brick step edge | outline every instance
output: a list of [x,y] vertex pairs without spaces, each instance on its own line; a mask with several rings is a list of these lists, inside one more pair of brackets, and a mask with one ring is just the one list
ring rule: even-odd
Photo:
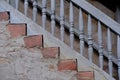
[[27,24],[25,23],[9,23],[11,24],[7,24],[7,30],[9,33],[11,38],[15,38],[23,36],[26,36],[27,34]]
[[0,12],[0,21],[8,21],[10,18],[10,12],[8,11],[3,11],[5,12]]
[[26,48],[34,48],[32,47],[43,48],[44,46],[44,44],[43,35],[32,35],[24,37],[24,41]]
[[81,71],[77,72],[77,80],[94,80],[94,72],[92,71]]
[[58,70],[60,71],[67,70],[71,70],[78,71],[77,68],[77,59],[60,59],[58,63]]
[[59,58],[60,52],[60,47],[45,47],[47,48],[42,48],[40,49],[42,54],[44,58]]

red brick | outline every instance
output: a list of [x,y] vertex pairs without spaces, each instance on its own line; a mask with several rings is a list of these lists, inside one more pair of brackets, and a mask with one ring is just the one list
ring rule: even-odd
[[27,28],[26,24],[9,24],[8,23],[7,28],[9,32],[11,37],[14,38],[27,35]]
[[0,21],[5,21],[9,20],[9,12],[5,11],[7,12],[0,12]]
[[58,47],[49,47],[47,48],[41,48],[41,51],[44,58],[58,58],[58,56],[60,53],[60,48]]
[[78,80],[94,80],[94,72],[90,71],[81,71],[77,73],[77,76]]
[[58,64],[58,69],[59,71],[64,70],[76,70],[77,72],[77,60],[75,59],[68,59],[64,60],[60,60]]
[[27,48],[39,47],[37,48],[43,47],[43,35],[31,35],[33,36],[28,36],[24,38],[24,41]]

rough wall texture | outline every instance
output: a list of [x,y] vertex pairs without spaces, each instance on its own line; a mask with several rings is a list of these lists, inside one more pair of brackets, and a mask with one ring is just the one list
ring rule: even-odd
[[[6,31],[6,38],[4,34],[1,39],[0,37],[1,42],[0,44],[4,47],[0,47],[0,80],[76,80],[75,76],[76,72],[66,71],[68,72],[58,72],[57,69],[57,59],[56,61],[49,59],[48,60],[44,59],[43,58],[39,49],[34,48],[28,49],[25,48],[22,43],[23,37],[22,37],[18,39],[13,39],[15,40],[8,38],[10,37],[8,33]],[[27,24],[29,28],[28,32],[30,32],[29,35],[34,34],[44,34],[44,39],[45,37],[44,43],[45,41],[45,47],[58,46],[60,46],[62,59],[65,59],[78,58],[79,64],[79,70],[82,71],[94,71],[95,75],[95,80],[115,80],[104,73],[103,72],[103,71],[94,65],[92,64],[90,65],[86,59],[73,50],[57,39],[49,34],[49,33],[33,22],[28,18],[27,18],[15,9],[14,9],[10,6],[3,1],[5,0],[1,0],[0,5],[0,10],[4,11],[5,10],[10,11],[11,16],[10,17],[10,22],[19,23],[27,23]],[[5,24],[0,24],[1,27],[3,26],[3,28],[1,28],[0,29],[4,31],[2,31],[4,33],[6,29],[5,28]],[[5,37],[6,39],[6,40],[2,38]],[[7,46],[3,46],[5,45],[7,45]],[[2,35],[1,33],[0,35]],[[4,40],[1,40],[2,39]]]
[[61,72],[57,71],[57,65],[58,59],[44,59],[41,53],[40,49],[36,48],[30,48],[28,49],[23,46],[22,41],[22,37],[15,39],[11,39],[9,34],[6,28],[6,24],[8,23],[0,23],[0,80],[76,80],[75,74],[77,73],[73,71],[63,71]]

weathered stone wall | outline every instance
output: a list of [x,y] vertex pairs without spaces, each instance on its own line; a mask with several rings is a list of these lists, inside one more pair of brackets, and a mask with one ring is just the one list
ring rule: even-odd
[[76,80],[76,76],[75,78],[74,74],[75,76],[76,72],[72,71],[61,72],[57,71],[57,67],[58,59],[44,59],[41,53],[40,49],[36,48],[32,48],[28,49],[23,46],[22,41],[22,37],[15,39],[11,39],[8,30],[7,32],[6,24],[4,23],[0,23],[0,80]]

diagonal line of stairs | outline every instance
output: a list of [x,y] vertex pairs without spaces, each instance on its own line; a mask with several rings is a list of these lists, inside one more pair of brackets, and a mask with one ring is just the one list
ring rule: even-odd
[[[80,55],[76,55],[79,54],[73,50],[72,50],[67,46],[54,37],[50,35],[47,31],[45,31],[41,28],[40,27],[40,26],[36,24],[31,20],[26,17],[19,12],[8,5],[3,1],[1,1],[0,5],[4,12],[5,10],[10,11],[10,20],[11,24],[17,24],[15,23],[20,24],[21,24],[21,22],[23,23],[27,23],[27,33],[27,37],[29,37],[28,35],[32,35],[32,37],[34,33],[35,37],[37,35],[44,34],[44,41],[43,39],[44,43],[44,48],[56,46],[56,45],[60,47],[60,52],[59,56],[60,55],[59,59],[60,61],[58,61],[56,59],[55,65],[58,65],[58,63],[59,62],[60,65],[62,61],[64,64],[63,60],[66,60],[67,59],[69,63],[70,60],[71,62],[71,59],[73,59],[72,64],[76,61],[76,57],[77,59],[77,70],[80,71],[81,75],[82,73],[86,75],[86,71],[87,72],[89,73],[91,71],[92,71],[92,75],[93,75],[95,80],[115,80],[112,78],[107,74],[96,66],[96,65],[89,63],[88,62],[85,58]],[[29,50],[30,51],[26,51],[29,52],[29,56],[27,53],[23,53],[23,54],[28,56],[26,56],[27,58],[22,60],[20,60],[18,59],[16,63],[19,62],[21,64],[25,61],[26,62],[28,61],[29,62],[32,60],[29,58],[28,57],[31,57],[31,55],[34,56],[31,58],[35,59],[34,58],[39,60],[41,57],[37,55],[39,54],[34,54],[35,53],[39,53],[39,50],[41,53],[41,50],[37,48],[29,48],[25,47],[26,46],[24,45],[26,44],[22,44],[22,43],[24,43],[23,38],[25,37],[19,37],[21,38],[16,38],[15,37],[15,41],[14,40],[13,38],[12,40],[13,42],[16,42],[17,43],[11,44],[12,48],[12,49],[8,49],[11,51],[10,52],[21,50],[21,52],[25,52],[25,49],[24,48],[20,49],[15,49],[17,50],[13,49],[15,48],[17,47],[13,47],[15,45],[19,44],[17,48],[21,45],[23,46]],[[39,62],[35,61],[33,62],[37,63],[37,66],[34,66],[35,67],[37,68],[42,66],[42,67],[44,66],[40,65],[41,61],[45,62],[49,61],[47,62],[52,62],[53,61],[47,59],[45,60],[40,60]],[[60,74],[67,77],[65,78],[65,80],[69,78],[65,73],[66,73],[70,76],[73,76],[71,75],[75,74],[77,76],[79,76],[79,74],[77,73],[78,74],[74,73],[70,73],[69,71],[64,73]],[[22,71],[22,69],[21,65],[18,64],[15,64],[15,66],[20,68],[21,69],[17,71],[18,73]],[[53,70],[53,69],[57,70],[59,69],[56,69],[49,63],[50,64],[49,68]],[[30,63],[32,64],[28,64],[26,65],[30,68],[32,67],[29,67],[34,65],[30,65],[35,63]],[[83,76],[83,79],[89,79],[85,77],[87,76]],[[55,77],[58,74],[54,73],[53,73]],[[41,73],[40,72],[40,71],[39,69],[37,73]],[[51,75],[48,73],[46,74],[44,75]],[[73,66],[72,69],[75,69]],[[8,47],[6,48],[7,50],[8,48]],[[42,68],[41,72],[43,70]],[[37,76],[39,74],[35,75]],[[43,78],[42,78],[43,80],[45,79]],[[60,80],[62,78],[58,79]],[[78,79],[79,78],[81,77],[78,77]],[[34,53],[32,54],[30,53]],[[64,61],[66,62],[68,62],[66,61]],[[34,78],[33,80],[35,80]],[[73,80],[75,80],[74,78]],[[7,7],[4,7],[5,6]],[[43,58],[43,55],[42,56]],[[36,56],[38,57],[35,57]],[[32,78],[32,75],[31,76]],[[16,40],[17,39],[17,41]]]
[[[34,80],[73,80],[94,80],[94,72],[91,71],[77,72],[77,59],[61,59],[60,56],[60,47],[44,47],[44,42],[43,35],[27,35],[27,24],[25,23],[9,23],[3,24],[2,22],[7,21],[9,22],[9,12],[5,11],[7,12],[0,12],[0,22],[1,20],[0,26],[4,27],[4,29],[3,33],[6,33],[7,36],[6,37],[7,39],[5,44],[0,47],[2,49],[4,46],[6,50],[1,50],[2,51],[3,51],[4,56],[1,55],[0,58],[0,71],[1,69],[0,75],[0,79],[3,80],[29,80],[27,79]],[[2,36],[4,36],[4,34],[0,34]],[[2,76],[3,75],[5,76]]]

